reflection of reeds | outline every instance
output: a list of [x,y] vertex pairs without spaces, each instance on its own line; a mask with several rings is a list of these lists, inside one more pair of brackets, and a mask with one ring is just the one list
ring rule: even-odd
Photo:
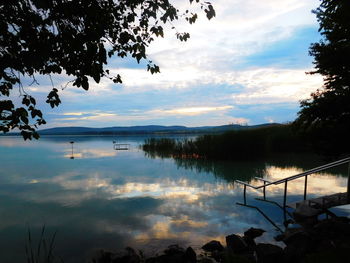
[[[54,233],[48,243],[45,237],[45,224],[42,228],[36,250],[34,247],[35,247],[34,241],[33,243],[31,232],[29,226],[28,229],[28,238],[26,241],[25,247],[27,260],[27,263],[51,263],[58,262],[58,260],[53,254],[54,246],[56,235],[57,232]],[[62,258],[59,262],[63,262]]]

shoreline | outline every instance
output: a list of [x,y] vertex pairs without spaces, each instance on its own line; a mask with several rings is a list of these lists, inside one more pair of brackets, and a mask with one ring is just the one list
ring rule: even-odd
[[257,243],[255,239],[263,235],[267,231],[257,228],[251,228],[245,231],[243,235],[232,234],[225,237],[226,242],[225,246],[215,239],[208,242],[201,247],[202,252],[198,253],[190,246],[185,249],[177,244],[169,245],[161,254],[157,254],[146,258],[142,252],[127,246],[124,250],[115,252],[102,250],[97,251],[92,260],[95,263],[200,263],[214,263],[218,262],[229,263],[309,263],[315,262],[322,263],[330,262],[335,263],[346,262],[348,252],[350,248],[350,219],[343,217],[335,217],[314,222],[310,224],[309,219],[300,223],[300,227],[296,228],[286,228],[284,233],[275,237],[275,240],[282,243],[278,245],[270,243]]

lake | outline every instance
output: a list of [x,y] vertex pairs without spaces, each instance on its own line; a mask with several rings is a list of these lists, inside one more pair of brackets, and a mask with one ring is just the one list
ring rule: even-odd
[[[114,150],[112,141],[117,137],[104,137],[80,136],[73,137],[57,136],[55,137],[43,137],[36,141],[24,141],[19,137],[0,137],[0,248],[1,262],[6,263],[27,262],[25,249],[30,229],[31,239],[29,246],[36,249],[41,231],[45,225],[45,237],[48,241],[56,231],[54,254],[63,258],[64,262],[85,262],[98,249],[113,250],[129,246],[139,249],[150,255],[160,251],[170,244],[178,244],[198,249],[205,243],[213,239],[224,241],[226,235],[234,233],[242,233],[250,227],[259,227],[268,231],[259,241],[271,241],[278,232],[269,222],[254,209],[236,205],[236,202],[242,202],[242,188],[234,183],[235,178],[255,184],[254,177],[258,176],[274,180],[296,174],[327,162],[315,156],[295,154],[278,155],[268,160],[240,162],[218,162],[199,160],[184,160],[164,159],[154,156],[147,156],[139,147],[146,137],[118,137],[118,142],[130,144],[130,150],[118,151]],[[308,195],[320,195],[346,191],[347,177],[347,165],[319,174],[309,176]],[[248,189],[248,202],[261,208],[277,225],[282,226],[283,213],[277,206],[255,200],[261,193]],[[303,193],[304,179],[299,179],[289,185],[287,202],[300,199]],[[275,186],[267,191],[267,196],[273,200],[281,202],[283,194],[282,186]]]

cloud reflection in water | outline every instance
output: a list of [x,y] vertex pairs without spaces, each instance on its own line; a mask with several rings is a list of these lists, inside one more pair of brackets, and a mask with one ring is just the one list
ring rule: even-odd
[[[8,145],[0,149],[1,168],[0,173],[0,214],[4,216],[0,223],[0,247],[9,254],[3,255],[4,259],[17,255],[21,256],[23,246],[22,240],[26,232],[26,224],[30,225],[33,232],[39,233],[44,223],[50,231],[58,230],[57,251],[67,262],[77,262],[78,258],[87,256],[92,249],[99,248],[113,249],[129,245],[150,250],[156,250],[173,243],[179,243],[199,248],[204,242],[214,239],[222,240],[226,234],[241,233],[250,227],[261,227],[270,231],[262,240],[270,239],[275,233],[271,225],[254,210],[238,206],[234,203],[242,200],[242,190],[232,182],[236,179],[251,181],[254,176],[263,176],[272,180],[298,173],[309,168],[302,162],[288,158],[290,166],[277,162],[233,162],[229,163],[177,160],[145,157],[143,152],[137,149],[137,144],[142,142],[144,138],[125,139],[124,143],[129,143],[133,146],[131,151],[117,152],[112,149],[111,138],[78,138],[73,138],[76,152],[80,157],[72,160],[63,156],[69,153],[69,142],[72,138],[47,138],[30,145],[25,144],[18,138],[0,138],[0,145]],[[310,176],[309,192],[325,193],[329,191],[342,191],[346,184],[346,179],[337,172]],[[289,187],[289,195],[301,194],[304,181],[297,181]],[[272,217],[279,219],[280,210],[264,204],[260,204]],[[270,197],[279,197],[282,189],[278,187],[269,192]],[[249,201],[258,202],[251,198],[259,194],[251,191]],[[313,166],[312,160],[306,165]],[[10,140],[7,144],[2,141]]]

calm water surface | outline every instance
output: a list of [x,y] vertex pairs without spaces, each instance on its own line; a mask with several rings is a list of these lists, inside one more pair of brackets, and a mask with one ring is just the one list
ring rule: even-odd
[[[130,151],[117,151],[113,149],[113,137],[62,137],[42,137],[39,141],[25,142],[20,137],[0,137],[0,262],[25,262],[25,245],[29,228],[32,234],[32,245],[36,247],[42,226],[46,225],[46,237],[50,238],[56,230],[55,254],[61,256],[65,262],[85,262],[99,248],[114,250],[129,245],[143,250],[150,254],[155,253],[170,244],[176,243],[197,248],[212,239],[224,240],[225,235],[243,232],[250,227],[263,228],[269,232],[259,241],[270,241],[277,232],[274,227],[255,210],[235,205],[242,200],[242,188],[234,184],[235,179],[247,181],[258,184],[253,178],[259,176],[273,180],[286,177],[320,165],[323,161],[311,156],[289,155],[277,156],[271,160],[244,162],[177,161],[172,159],[150,158],[138,146],[144,141],[145,137],[120,137],[118,142],[130,144]],[[346,166],[309,177],[309,195],[320,195],[346,191]],[[279,208],[269,204],[259,202],[253,198],[262,194],[249,190],[249,203],[260,207],[264,211],[280,226],[283,221],[283,216]],[[288,201],[296,200],[303,194],[303,179],[290,184],[288,191]],[[283,190],[279,187],[274,187],[268,190],[268,195],[272,200],[281,201]],[[73,160],[70,141],[74,141]]]

